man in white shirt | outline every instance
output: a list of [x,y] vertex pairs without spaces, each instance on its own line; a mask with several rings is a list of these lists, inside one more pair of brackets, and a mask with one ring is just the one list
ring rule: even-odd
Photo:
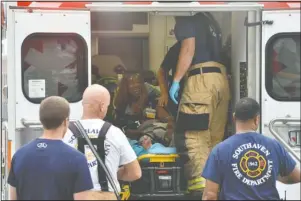
[[[112,125],[111,125],[106,134],[106,137],[104,142],[105,158],[105,163],[113,178],[113,180],[119,192],[121,191],[118,180],[127,181],[135,181],[141,177],[141,169],[135,153],[129,143],[124,133],[118,128]],[[80,121],[83,127],[90,138],[97,138],[100,131],[105,122],[103,119],[105,118],[110,101],[110,95],[107,89],[100,85],[95,84],[88,87],[84,92],[82,101],[83,107],[83,115]],[[95,191],[101,190],[101,186],[99,182],[98,173],[98,165],[97,160],[90,149],[86,145],[85,149],[85,153],[90,171]],[[78,141],[69,128],[63,140],[63,141],[76,149],[78,145]],[[112,186],[108,182],[108,190],[112,192],[113,190]]]

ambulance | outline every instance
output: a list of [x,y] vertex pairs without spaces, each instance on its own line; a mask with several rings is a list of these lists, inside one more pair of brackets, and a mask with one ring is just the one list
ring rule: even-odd
[[[5,2],[5,23],[6,45],[7,52],[4,58],[2,69],[6,69],[6,75],[2,74],[3,79],[7,77],[7,81],[2,81],[2,87],[7,85],[8,93],[8,120],[2,120],[2,155],[1,160],[3,169],[1,190],[3,199],[8,199],[8,186],[6,181],[12,156],[16,150],[41,134],[41,126],[38,115],[39,105],[42,99],[51,95],[57,95],[65,97],[70,103],[71,111],[70,120],[80,119],[82,114],[81,100],[84,89],[92,83],[92,66],[96,66],[100,75],[105,76],[115,76],[114,71],[110,70],[119,65],[131,70],[146,69],[157,71],[167,51],[176,41],[174,34],[174,16],[189,16],[201,12],[210,12],[218,22],[221,28],[223,43],[230,42],[229,53],[231,60],[230,70],[231,100],[232,108],[239,99],[246,96],[254,98],[261,104],[261,123],[259,132],[280,141],[294,158],[300,166],[300,16],[300,2],[289,1],[285,2],[213,2],[197,1],[165,2],[143,1],[131,2],[126,1],[116,2],[18,2]],[[290,185],[285,185],[278,182],[277,186],[281,199],[294,200],[300,199],[300,184]],[[228,131],[235,133],[234,129]]]

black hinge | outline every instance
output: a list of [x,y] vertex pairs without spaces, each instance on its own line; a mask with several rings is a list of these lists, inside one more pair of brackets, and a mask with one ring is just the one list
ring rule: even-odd
[[244,24],[244,26],[250,27],[254,26],[265,25],[271,25],[275,22],[272,20],[267,20],[256,22],[250,22],[252,23],[247,22],[247,18],[246,17]]

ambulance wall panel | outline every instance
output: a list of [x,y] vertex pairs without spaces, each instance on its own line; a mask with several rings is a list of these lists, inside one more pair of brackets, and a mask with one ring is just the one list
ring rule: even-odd
[[246,29],[244,26],[245,17],[247,16],[247,12],[234,12],[232,13],[231,34],[231,42],[232,46],[231,50],[232,60],[231,64],[232,72],[232,84],[231,88],[232,96],[232,107],[233,109],[236,102],[236,101],[240,99],[240,66],[241,62],[246,62]]
[[166,42],[165,38],[166,34],[166,17],[164,16],[158,16],[150,15],[150,23],[149,44],[149,66],[150,70],[157,71],[160,67],[165,55],[165,47]]

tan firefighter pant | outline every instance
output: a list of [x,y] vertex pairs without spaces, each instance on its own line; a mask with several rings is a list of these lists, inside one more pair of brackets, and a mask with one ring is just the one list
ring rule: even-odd
[[205,181],[201,176],[202,172],[211,149],[218,143],[222,141],[224,135],[227,118],[228,107],[230,96],[229,86],[225,67],[219,63],[215,62],[207,62],[194,65],[190,68],[188,73],[192,70],[199,68],[200,71],[214,67],[218,70],[220,68],[221,73],[218,72],[202,73],[187,77],[180,102],[177,120],[177,126],[174,138],[177,149],[184,164],[185,174],[188,180],[188,191],[201,191],[205,186]]

